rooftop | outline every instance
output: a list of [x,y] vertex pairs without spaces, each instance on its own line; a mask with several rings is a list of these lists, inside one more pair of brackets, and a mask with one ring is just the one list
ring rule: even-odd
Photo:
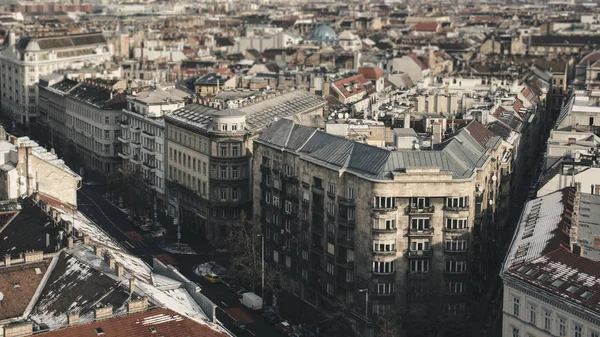
[[23,264],[0,268],[0,293],[3,294],[3,298],[0,302],[0,321],[11,318],[22,317],[25,313],[25,311],[39,286],[48,268],[48,264],[49,260],[36,263]]
[[106,45],[106,41],[102,33],[93,33],[89,34],[81,34],[57,37],[58,36],[46,37],[23,37],[18,40],[16,44],[16,49],[23,51],[36,51],[69,48],[77,48],[85,46],[89,46]]
[[578,217],[577,218],[577,243],[583,247],[583,257],[596,261],[600,261],[600,244],[596,238],[600,238],[600,195],[581,193],[580,196]]
[[40,336],[49,337],[97,337],[100,330],[105,336],[116,337],[150,337],[161,336],[212,337],[229,337],[225,333],[216,331],[208,326],[194,321],[171,310],[162,308],[157,308],[146,311],[108,319],[96,322],[85,324],[40,334]]

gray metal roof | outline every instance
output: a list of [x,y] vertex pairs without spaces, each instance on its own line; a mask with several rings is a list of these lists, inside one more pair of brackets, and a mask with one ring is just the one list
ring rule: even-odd
[[482,167],[489,158],[486,150],[476,142],[468,132],[460,132],[438,150],[426,151],[390,151],[319,131],[314,128],[296,125],[292,120],[283,119],[266,128],[256,141],[272,147],[298,153],[302,159],[319,163],[332,168],[348,171],[371,179],[384,180],[392,179],[391,172],[400,172],[408,168],[438,168],[444,172],[451,172],[454,179],[462,179],[471,177],[476,170]]
[[586,193],[581,193],[577,226],[578,226],[577,235],[577,243],[584,247],[583,252],[584,252],[583,256],[596,261],[600,261],[600,251],[594,248],[595,241],[595,237],[600,236],[600,196]]

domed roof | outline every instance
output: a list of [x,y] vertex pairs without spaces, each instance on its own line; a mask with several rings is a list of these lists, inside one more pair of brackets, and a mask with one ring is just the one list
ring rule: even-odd
[[313,31],[311,39],[314,40],[326,41],[329,40],[335,40],[337,39],[337,35],[333,29],[328,26],[324,25],[320,25]]
[[600,50],[596,50],[586,55],[579,63],[581,65],[585,65],[588,63],[592,64],[599,60],[600,58]]

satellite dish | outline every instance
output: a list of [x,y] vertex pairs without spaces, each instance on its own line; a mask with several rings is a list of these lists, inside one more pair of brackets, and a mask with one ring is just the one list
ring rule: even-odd
[[342,119],[344,116],[344,114],[343,113],[339,113],[338,116],[338,118]]
[[349,113],[344,113],[344,119],[348,119],[349,117]]
[[2,301],[4,297],[4,295],[1,291],[0,293],[0,301]]

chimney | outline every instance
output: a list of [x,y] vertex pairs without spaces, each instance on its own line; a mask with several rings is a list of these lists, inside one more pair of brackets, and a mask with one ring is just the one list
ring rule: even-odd
[[10,254],[6,254],[4,258],[4,266],[7,267],[11,265],[11,256]]
[[108,253],[106,254],[105,255],[105,262],[108,264],[110,269],[115,269],[115,260],[113,256],[109,253]]
[[29,336],[33,334],[33,323],[31,322],[19,322],[17,323],[13,323],[9,325],[4,327],[4,337],[14,337]]
[[71,236],[67,238],[67,248],[73,248],[73,237]]
[[129,293],[132,294],[135,290],[135,280],[133,277],[129,279]]
[[109,305],[104,307],[99,307],[94,310],[95,315],[95,319],[98,320],[109,318],[111,318],[113,314],[113,310],[112,306]]
[[46,233],[46,247],[50,247],[50,234],[48,233]]
[[26,252],[25,255],[25,263],[27,263],[41,261],[43,260],[43,251],[34,251],[30,252]]
[[102,254],[103,248],[99,246],[94,246],[94,252],[96,256],[102,256]]
[[72,326],[75,325],[79,323],[79,312],[77,311],[72,311],[67,313],[68,325],[68,326]]
[[124,265],[119,262],[117,262],[116,265],[116,271],[117,277],[123,277],[124,273]]
[[83,236],[83,242],[85,245],[89,244],[90,240],[89,235],[85,234]]
[[148,305],[148,298],[146,297],[141,298],[143,299],[128,302],[127,305],[128,313],[133,313],[143,311],[147,309]]

